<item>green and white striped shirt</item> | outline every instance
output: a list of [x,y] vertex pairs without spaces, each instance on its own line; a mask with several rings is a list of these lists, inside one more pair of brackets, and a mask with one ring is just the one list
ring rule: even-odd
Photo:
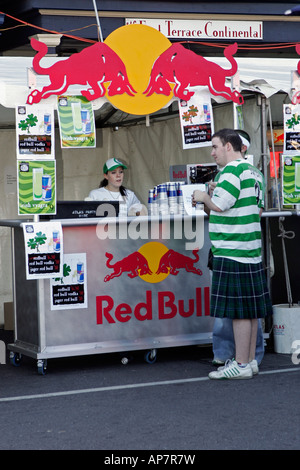
[[217,176],[217,185],[213,193],[212,202],[221,209],[222,212],[211,211],[209,221],[209,233],[212,244],[212,251],[214,256],[225,257],[244,263],[256,263],[261,262],[261,231],[259,211],[264,207],[264,178],[261,172],[252,165],[243,159],[238,159],[227,164],[220,172]]

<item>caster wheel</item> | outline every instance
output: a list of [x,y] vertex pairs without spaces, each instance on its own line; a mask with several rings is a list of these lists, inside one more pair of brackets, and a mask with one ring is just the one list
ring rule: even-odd
[[150,364],[151,364],[155,363],[157,358],[157,354],[156,349],[152,349],[154,350],[147,351],[144,356],[145,361]]
[[47,361],[45,360],[38,360],[37,362],[38,374],[41,375],[45,375],[46,373],[47,365]]
[[16,353],[10,352],[10,362],[12,365],[17,367],[20,366],[22,359],[22,355],[20,353]]

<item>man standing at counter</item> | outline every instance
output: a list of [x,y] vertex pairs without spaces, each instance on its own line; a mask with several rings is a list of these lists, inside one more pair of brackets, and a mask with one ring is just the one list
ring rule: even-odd
[[255,356],[257,333],[257,319],[273,313],[262,263],[261,248],[261,238],[260,211],[263,206],[263,189],[256,168],[243,159],[241,152],[242,142],[239,136],[233,129],[222,129],[214,134],[212,138],[212,154],[218,166],[222,168],[218,182],[211,198],[206,192],[195,190],[193,196],[193,203],[202,202],[210,212],[209,225],[209,232],[214,256],[211,301],[211,317],[232,318],[235,344],[236,358],[226,362],[225,366],[209,374],[210,379],[234,379],[253,378],[253,368],[257,369],[257,362]]
[[[213,330],[213,351],[214,355],[212,363],[219,366],[224,365],[227,359],[235,356],[235,347],[232,324],[232,319],[224,317],[225,318],[215,318]],[[258,320],[258,324],[257,339],[255,359],[256,359],[259,366],[264,356],[264,341],[261,320]],[[247,159],[246,155],[249,149],[251,141],[249,134],[243,130],[235,129],[235,130],[239,135],[242,141],[242,148],[241,153],[243,157]],[[209,183],[210,187],[210,195],[212,196],[213,191],[220,174],[219,172],[214,181]],[[259,172],[260,179],[263,180],[263,175]],[[258,368],[253,370],[254,373],[258,372]]]

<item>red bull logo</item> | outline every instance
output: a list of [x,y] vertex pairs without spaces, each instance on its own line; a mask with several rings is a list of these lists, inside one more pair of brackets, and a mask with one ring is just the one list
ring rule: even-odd
[[[99,325],[107,323],[112,324],[128,322],[132,319],[143,321],[156,319],[161,320],[171,320],[177,316],[185,318],[209,316],[210,300],[209,287],[196,287],[190,294],[191,298],[180,298],[180,295],[169,290],[162,290],[156,293],[146,289],[144,295],[142,288],[139,295],[146,296],[133,305],[126,302],[116,303],[113,297],[109,295],[101,295],[96,297],[96,320]],[[149,283],[158,283],[170,275],[178,276],[181,271],[202,276],[202,271],[194,265],[199,261],[198,250],[194,250],[191,257],[167,248],[164,244],[157,242],[150,242],[145,244],[137,251],[132,253],[120,260],[112,263],[113,255],[106,252],[106,266],[113,271],[105,277],[103,281],[107,282],[123,274],[132,279],[138,277]]]
[[154,93],[170,95],[171,91],[170,82],[175,85],[173,90],[174,96],[187,101],[193,96],[194,92],[188,91],[188,87],[203,86],[207,86],[212,94],[218,96],[222,96],[239,104],[243,103],[243,98],[237,91],[233,91],[225,85],[226,78],[235,75],[238,69],[237,64],[233,56],[237,51],[237,42],[226,48],[224,52],[225,56],[231,64],[231,69],[224,69],[218,65],[208,60],[179,44],[174,44],[162,54],[156,61],[152,69],[149,85],[144,92],[148,97]]
[[104,283],[116,277],[120,277],[122,273],[128,273],[128,277],[133,278],[139,276],[139,275],[152,274],[152,272],[149,268],[148,263],[146,259],[140,252],[134,252],[114,264],[111,264],[111,260],[113,259],[113,255],[109,253],[106,253],[107,261],[105,265],[113,270],[113,274],[107,275],[104,279]]
[[74,54],[67,59],[58,61],[48,68],[41,67],[40,62],[47,52],[47,46],[33,38],[30,43],[37,53],[33,60],[33,67],[37,74],[49,75],[50,83],[40,91],[36,89],[29,94],[27,100],[28,104],[38,103],[41,99],[45,99],[52,95],[61,95],[66,92],[70,85],[81,85],[89,88],[80,91],[89,101],[105,96],[113,106],[130,114],[144,115],[152,113],[164,107],[174,96],[188,101],[194,93],[188,87],[207,86],[212,94],[221,96],[240,104],[244,101],[242,97],[237,91],[232,91],[225,84],[226,77],[232,77],[237,72],[237,64],[233,56],[237,50],[237,44],[229,45],[223,53],[231,65],[230,69],[224,69],[213,62],[209,61],[178,44],[172,44],[162,33],[151,27],[141,24],[131,24],[119,28],[109,35],[103,43],[99,43],[89,46],[79,53]]
[[[128,79],[125,66],[121,59],[110,47],[103,43],[97,43],[91,46],[63,61],[60,61],[47,68],[41,67],[40,62],[42,58],[46,55],[48,49],[45,44],[32,38],[31,45],[38,52],[33,60],[33,68],[38,74],[45,75],[49,75],[50,85],[44,87],[41,91],[35,90],[31,92],[27,99],[28,104],[37,103],[53,94],[60,95],[67,91],[70,85],[78,84],[81,85],[89,85],[90,88],[81,92],[88,100],[93,100],[102,97],[107,92],[108,96],[125,93],[133,97],[135,92]],[[104,83],[108,83],[107,87]]]
[[[157,312],[157,316],[158,320],[168,320],[172,319],[178,315],[184,318],[188,318],[194,315],[198,317],[209,316],[210,299],[209,287],[196,288],[194,298],[188,299],[177,299],[174,293],[170,291],[164,291],[158,292],[156,301],[154,298],[154,294],[149,290],[146,291],[146,297],[145,301],[139,302],[133,307],[126,302],[116,305],[112,297],[108,295],[96,296],[96,320],[97,324],[103,324],[105,323],[114,324],[118,322],[124,323],[130,321],[133,317],[139,321],[153,320],[153,312]],[[202,297],[204,294],[204,309],[202,305]]]
[[107,260],[106,265],[108,268],[113,270],[112,273],[105,276],[104,281],[105,283],[116,277],[119,277],[123,274],[127,274],[128,277],[132,279],[138,276],[146,282],[155,283],[160,282],[169,275],[173,275],[177,276],[181,270],[201,276],[203,274],[201,270],[194,265],[199,261],[198,249],[193,251],[193,258],[168,248],[160,242],[149,242],[144,245],[137,251],[132,253],[120,260],[112,264],[113,256],[111,253],[106,253]]

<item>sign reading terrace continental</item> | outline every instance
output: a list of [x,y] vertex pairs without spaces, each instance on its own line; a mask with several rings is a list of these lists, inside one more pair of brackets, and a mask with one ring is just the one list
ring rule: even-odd
[[263,40],[263,23],[258,21],[231,21],[209,20],[181,20],[159,19],[126,18],[126,24],[142,24],[153,27],[169,38],[178,39],[215,39],[254,40]]

